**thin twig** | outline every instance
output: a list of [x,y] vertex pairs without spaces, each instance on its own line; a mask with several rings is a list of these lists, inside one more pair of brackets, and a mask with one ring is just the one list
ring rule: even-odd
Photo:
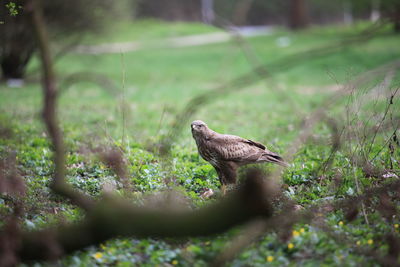
[[380,122],[376,131],[373,137],[368,150],[368,154],[370,152],[375,141],[375,139],[380,128],[385,120],[387,115],[389,111],[391,106],[392,106],[392,102],[391,102],[394,97],[395,97],[397,93],[400,89],[400,87],[395,90],[395,91],[391,96],[386,107],[383,117]]
[[[361,187],[360,189],[358,178],[356,174],[356,169],[355,169],[356,164],[353,164],[353,176],[355,181],[357,193],[359,196],[361,193]],[[361,207],[363,216],[366,224],[369,226],[369,222],[366,211],[364,201],[361,201]]]

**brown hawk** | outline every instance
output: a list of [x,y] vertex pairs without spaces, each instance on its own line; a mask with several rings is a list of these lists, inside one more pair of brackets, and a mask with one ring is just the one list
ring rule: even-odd
[[194,140],[195,139],[200,156],[210,163],[215,169],[219,177],[222,186],[222,190],[225,194],[225,188],[227,184],[232,184],[236,183],[237,171],[238,167],[252,163],[259,163],[268,162],[275,163],[280,165],[287,166],[283,159],[277,154],[268,150],[263,144],[247,139],[232,135],[218,133],[210,129],[203,121],[196,120],[191,123],[191,129]]

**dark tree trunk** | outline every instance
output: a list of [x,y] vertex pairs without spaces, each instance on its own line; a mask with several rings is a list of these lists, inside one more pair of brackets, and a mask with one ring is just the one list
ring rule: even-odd
[[[4,19],[4,24],[0,26],[0,66],[1,70],[0,77],[5,80],[12,79],[23,79],[27,65],[31,57],[36,45],[33,36],[31,25],[26,15],[25,10],[21,9],[19,13],[15,16],[10,16],[8,13],[8,9],[3,6],[0,6],[0,18]],[[19,5],[24,6],[25,0],[14,1]]]
[[27,65],[32,54],[32,50],[28,48],[28,51],[15,51],[8,53],[1,58],[1,62],[0,63],[2,74],[2,78],[6,80],[11,79],[22,79],[24,76]]
[[400,4],[397,4],[394,9],[392,19],[394,25],[392,26],[394,26],[394,30],[396,33],[400,33]]
[[400,21],[395,21],[394,24],[394,32],[399,33],[400,33]]
[[252,6],[253,2],[253,0],[242,0],[237,3],[234,9],[233,16],[232,20],[235,25],[243,25],[247,24],[247,20],[248,14]]
[[301,29],[307,27],[309,21],[308,16],[307,5],[306,0],[292,0],[290,1],[289,22],[289,27],[292,29]]
[[162,19],[169,21],[175,21],[179,20],[188,21],[201,21],[201,0],[170,0],[166,1],[154,0],[147,0],[145,1],[139,1],[137,8],[137,15],[140,17],[154,17]]

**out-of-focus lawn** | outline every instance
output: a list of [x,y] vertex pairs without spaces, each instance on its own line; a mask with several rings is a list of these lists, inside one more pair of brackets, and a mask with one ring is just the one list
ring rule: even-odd
[[[99,73],[113,80],[119,88],[128,107],[128,129],[136,137],[142,140],[143,136],[153,136],[157,133],[162,116],[161,130],[169,123],[174,115],[192,97],[223,84],[240,75],[250,72],[253,67],[235,41],[193,47],[145,49],[129,53],[94,55],[70,53],[58,61],[56,66],[60,80],[75,72],[88,71]],[[344,82],[358,73],[398,57],[400,53],[398,46],[399,36],[385,34],[373,40],[348,47],[336,53],[320,58],[307,60],[296,66],[265,81],[255,83],[241,92],[219,100],[201,109],[198,116],[209,122],[216,121],[212,125],[219,130],[232,131],[255,138],[268,140],[287,131],[278,132],[281,126],[293,123],[295,119],[292,114],[305,114],[317,103],[331,92],[330,88],[338,82]],[[72,86],[61,98],[61,108],[64,123],[86,128],[89,132],[100,124],[109,123],[113,129],[119,124],[118,101],[98,86],[88,83],[80,83]],[[331,44],[350,34],[349,28],[315,28],[308,31],[293,33],[280,29],[275,30],[271,35],[247,39],[258,62],[268,65],[288,56],[317,47]],[[146,21],[135,24],[121,24],[116,28],[122,31],[110,31],[106,36],[92,38],[93,43],[111,43],[115,41],[144,41],[150,37],[157,40],[162,48],[163,37],[191,33],[197,34],[217,30],[207,26],[196,24],[164,24],[151,21]],[[3,88],[0,92],[1,109],[14,116],[32,119],[37,113],[40,103],[40,89],[38,84],[29,84],[25,87],[19,89]],[[279,38],[287,38],[289,47],[278,47]],[[268,126],[265,130],[257,126],[261,122],[267,122]],[[31,69],[37,70],[37,62],[32,60]]]

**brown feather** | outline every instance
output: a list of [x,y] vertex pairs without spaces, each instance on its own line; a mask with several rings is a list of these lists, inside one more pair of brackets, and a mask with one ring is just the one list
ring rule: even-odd
[[248,143],[258,147],[264,150],[267,148],[262,144],[248,139],[249,140],[246,140]]

